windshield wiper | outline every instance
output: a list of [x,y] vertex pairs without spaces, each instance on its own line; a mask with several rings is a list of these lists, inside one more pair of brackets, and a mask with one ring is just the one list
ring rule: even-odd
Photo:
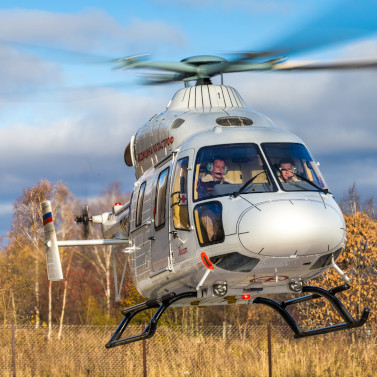
[[235,198],[241,194],[254,180],[256,178],[263,173],[265,173],[267,177],[267,173],[264,169],[262,172],[260,172],[253,177],[248,180],[238,191],[233,193],[233,195]]
[[326,194],[330,193],[328,192],[330,191],[326,188],[324,189],[320,187],[313,182],[306,178],[296,173],[294,173],[296,177],[297,177],[308,183],[320,191]]
[[[293,173],[295,176],[299,178],[308,183],[317,189],[325,194],[328,194],[329,192],[330,191],[326,188],[324,189],[320,187],[308,179],[296,173]],[[277,164],[274,164],[274,165],[278,172],[280,172],[280,170]],[[284,179],[284,183],[289,183],[291,182],[286,182]]]

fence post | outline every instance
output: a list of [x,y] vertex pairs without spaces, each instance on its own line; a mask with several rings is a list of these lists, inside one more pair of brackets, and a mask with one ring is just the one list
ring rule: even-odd
[[143,377],[147,377],[147,356],[146,343],[146,339],[143,339],[142,341],[143,359]]
[[15,342],[15,326],[13,323],[11,326],[12,345],[12,361],[13,377],[16,377],[16,359]]
[[269,323],[267,327],[268,346],[268,355],[269,373],[269,377],[272,377],[272,355],[271,338],[271,326]]

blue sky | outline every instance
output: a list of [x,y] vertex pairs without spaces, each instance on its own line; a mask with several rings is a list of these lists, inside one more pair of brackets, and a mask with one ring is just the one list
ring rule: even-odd
[[[295,48],[307,47],[301,54],[292,54],[293,59],[377,58],[377,3],[372,1],[233,0],[184,0],[180,1],[152,0],[135,2],[101,1],[3,1],[0,10],[0,143],[0,235],[4,236],[10,227],[13,204],[25,188],[33,186],[42,178],[64,181],[77,196],[84,199],[96,196],[114,181],[122,182],[124,192],[133,188],[134,172],[123,164],[123,152],[131,137],[142,124],[154,114],[162,111],[181,84],[147,87],[137,85],[137,72],[112,70],[110,59],[150,52],[155,60],[179,60],[197,54],[220,54],[226,52],[260,50],[284,46],[295,52]],[[269,116],[278,127],[288,129],[302,138],[321,165],[321,169],[330,187],[339,200],[354,182],[365,198],[375,195],[377,185],[376,110],[377,74],[375,70],[302,73],[244,73],[225,76],[225,83],[237,88],[250,107]],[[360,38],[336,45],[330,43],[349,34]],[[323,45],[315,50],[309,48],[317,45]]]

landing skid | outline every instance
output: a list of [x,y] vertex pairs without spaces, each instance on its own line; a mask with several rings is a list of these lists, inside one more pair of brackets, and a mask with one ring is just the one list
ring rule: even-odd
[[[178,294],[172,293],[153,299],[147,301],[122,310],[122,314],[126,317],[121,322],[109,341],[105,346],[107,348],[111,348],[116,346],[123,345],[149,338],[153,336],[156,330],[159,319],[167,308],[174,303],[180,300],[192,297],[197,297],[197,292],[184,292],[186,293]],[[152,308],[157,308],[157,309],[153,317],[142,333],[124,338],[121,337],[126,328],[134,316],[142,312]]]
[[[268,298],[260,297],[256,298],[253,303],[266,305],[277,311],[286,322],[295,334],[294,337],[299,338],[338,331],[346,329],[354,328],[363,326],[367,320],[370,312],[370,308],[364,308],[363,312],[360,319],[357,322],[334,294],[341,292],[350,288],[350,285],[345,284],[328,290],[313,286],[304,286],[302,290],[303,293],[312,293],[312,294],[290,300],[284,301],[280,303]],[[330,303],[340,316],[345,322],[340,324],[304,331],[286,309],[287,306],[313,300],[321,297],[329,301]]]
[[[311,294],[282,302],[280,303],[268,298],[262,297],[257,297],[252,303],[266,305],[277,311],[290,327],[294,333],[295,338],[299,338],[364,326],[369,316],[370,309],[364,308],[361,318],[357,322],[336,296],[334,295],[350,288],[349,284],[345,284],[328,290],[313,286],[303,286],[302,292]],[[122,310],[122,314],[125,316],[112,336],[106,346],[106,348],[110,348],[131,343],[152,337],[156,331],[158,322],[165,310],[174,303],[180,300],[198,296],[196,292],[186,292],[179,294],[171,293],[133,306]],[[286,307],[290,305],[295,305],[304,302],[313,300],[321,297],[329,301],[330,303],[345,322],[340,324],[304,331],[288,311]],[[156,307],[157,309],[153,317],[142,333],[123,338],[121,337],[126,328],[129,324],[133,317],[142,312]]]

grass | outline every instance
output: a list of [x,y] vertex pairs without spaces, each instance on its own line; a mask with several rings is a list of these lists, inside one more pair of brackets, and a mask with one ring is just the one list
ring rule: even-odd
[[[266,326],[250,326],[246,328],[228,327],[225,339],[223,326],[211,326],[200,329],[159,327],[154,337],[146,341],[147,351],[147,375],[151,377],[164,376],[209,376],[213,377],[238,376],[268,377],[268,347]],[[65,326],[62,339],[57,340],[57,328],[53,329],[50,340],[47,339],[48,330],[29,327],[16,327],[16,376],[27,376],[143,376],[143,346],[141,342],[108,350],[104,347],[115,327],[95,326]],[[360,329],[318,336],[299,340],[294,339],[287,328],[272,328],[272,375],[277,377],[320,376],[350,376],[354,377],[375,376],[377,368],[377,353],[376,330],[367,331]],[[0,326],[0,376],[13,376],[12,363],[11,326]],[[135,327],[130,330],[135,332],[141,330]]]

